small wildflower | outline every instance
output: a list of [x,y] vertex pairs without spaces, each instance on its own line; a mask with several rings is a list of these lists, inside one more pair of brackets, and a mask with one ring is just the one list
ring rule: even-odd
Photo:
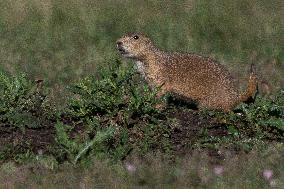
[[136,167],[132,164],[128,163],[125,163],[125,168],[126,168],[128,172],[133,173],[136,171]]
[[270,180],[273,175],[273,171],[269,169],[265,169],[262,174],[263,176],[266,180]]
[[224,171],[224,167],[220,165],[217,166],[216,165],[213,169],[213,171],[217,176],[221,176],[222,175]]

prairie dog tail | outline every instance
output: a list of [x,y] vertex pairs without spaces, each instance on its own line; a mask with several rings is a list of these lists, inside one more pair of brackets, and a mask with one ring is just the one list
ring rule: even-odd
[[240,93],[239,98],[239,102],[243,102],[248,100],[249,98],[253,96],[254,93],[257,89],[257,75],[256,75],[254,66],[252,63],[251,67],[250,74],[248,81],[246,90],[244,92]]

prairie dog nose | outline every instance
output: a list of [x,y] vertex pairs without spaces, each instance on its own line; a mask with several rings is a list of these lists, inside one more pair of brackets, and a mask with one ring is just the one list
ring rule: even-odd
[[116,42],[117,46],[121,46],[123,43],[120,41],[118,41]]

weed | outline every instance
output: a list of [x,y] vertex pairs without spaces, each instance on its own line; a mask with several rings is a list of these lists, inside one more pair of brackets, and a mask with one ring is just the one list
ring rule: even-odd
[[[56,111],[53,106],[48,95],[48,91],[42,85],[42,83],[31,82],[25,75],[13,76],[0,72],[0,123],[1,141],[0,160],[13,159],[18,162],[23,162],[19,159],[27,159],[36,151],[42,148],[47,148],[43,146],[48,145],[46,141],[50,142],[53,140],[49,138],[52,134],[51,126],[53,125],[56,115]],[[46,140],[42,138],[46,136]],[[38,141],[42,139],[44,141]]]
[[52,116],[51,110],[52,106],[49,104],[46,92],[42,91],[40,86],[35,84],[31,82],[23,75],[12,77],[0,72],[0,120],[2,126],[16,127],[24,130],[26,127],[31,128],[38,128],[44,126],[49,118],[50,120]]
[[[72,158],[67,158],[77,162],[81,156],[92,151],[97,155],[101,153],[111,156],[115,159],[120,159],[125,157],[129,152],[133,150],[140,153],[144,153],[148,151],[153,147],[168,148],[169,144],[167,141],[169,139],[168,128],[161,112],[154,107],[162,101],[156,97],[157,89],[152,89],[135,77],[136,73],[132,69],[126,68],[121,62],[117,61],[107,68],[103,68],[94,76],[85,78],[70,88],[74,95],[69,101],[68,106],[64,115],[71,120],[71,124],[67,125],[57,124],[57,141],[64,146],[65,150]],[[103,144],[101,148],[97,147],[98,143]],[[70,139],[72,133],[77,136]]]
[[206,127],[201,134],[202,138],[196,145],[214,146],[214,148],[218,148],[221,146],[227,146],[223,144],[231,145],[232,144],[236,144],[240,148],[249,151],[255,146],[262,146],[256,144],[262,144],[266,141],[275,141],[273,140],[283,141],[284,137],[284,108],[283,104],[284,100],[283,91],[281,91],[273,97],[269,98],[257,97],[254,103],[250,105],[243,103],[234,109],[234,112],[225,113],[221,112],[207,111],[201,113],[202,116],[214,118],[227,133],[228,134],[220,138],[221,137],[213,137],[208,134]]

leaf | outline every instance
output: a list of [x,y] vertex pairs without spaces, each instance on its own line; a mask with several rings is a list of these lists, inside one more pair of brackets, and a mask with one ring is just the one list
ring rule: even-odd
[[270,118],[272,119],[261,121],[260,122],[260,123],[266,126],[273,126],[278,128],[279,129],[284,130],[284,119],[280,118]]
[[96,144],[98,144],[104,142],[104,141],[112,136],[114,132],[114,128],[112,127],[107,128],[105,131],[98,131],[95,137],[94,138],[94,139],[87,143],[87,145],[79,152],[75,158],[74,163],[75,165],[81,157],[93,146]]

